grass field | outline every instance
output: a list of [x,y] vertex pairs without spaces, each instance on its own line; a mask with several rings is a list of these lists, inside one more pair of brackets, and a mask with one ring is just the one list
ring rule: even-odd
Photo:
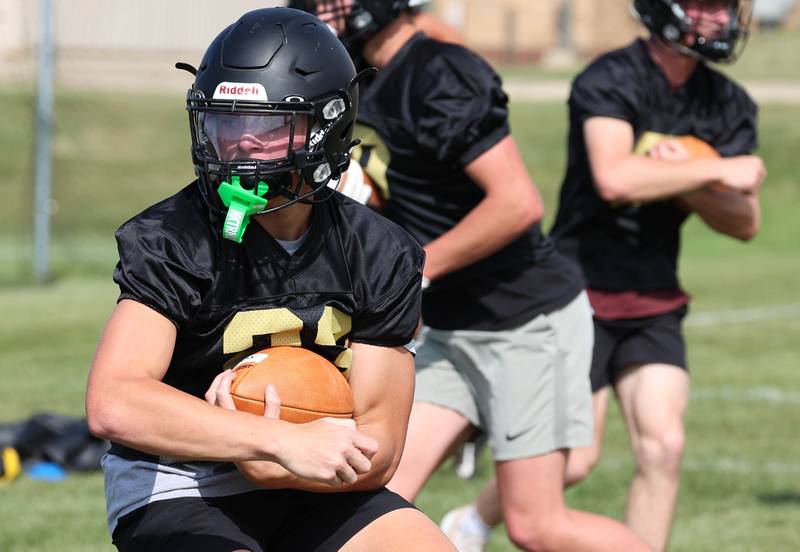
[[[685,285],[696,297],[687,327],[694,391],[688,415],[688,451],[672,551],[737,551],[798,549],[800,509],[800,377],[797,372],[800,359],[800,226],[796,152],[800,137],[800,106],[764,106],[761,121],[762,150],[771,174],[763,192],[764,220],[762,235],[746,246],[714,235],[695,220],[685,227],[681,271]],[[0,296],[0,369],[4,380],[0,397],[0,422],[20,419],[40,410],[81,415],[85,377],[101,327],[114,304],[116,291],[109,278],[115,261],[113,229],[144,206],[172,192],[191,178],[185,115],[181,99],[101,95],[66,95],[58,97],[53,234],[54,281],[44,288],[31,285],[29,268],[31,97],[0,92],[3,117],[0,121],[0,172],[5,178],[0,184]],[[101,475],[72,475],[61,484],[46,484],[23,478],[0,490],[0,549],[4,552],[64,551],[87,552],[112,549],[105,529]],[[551,218],[564,161],[564,106],[516,104],[512,107],[513,127],[529,167],[545,197]],[[586,482],[567,494],[572,506],[621,517],[631,469],[625,432],[617,410],[611,412],[602,463]],[[419,505],[436,520],[448,509],[472,498],[490,471],[489,459],[483,457],[478,478],[464,483],[447,467],[439,471],[419,499]],[[761,320],[702,319],[701,314],[751,308],[765,309]],[[513,550],[502,531],[495,532],[490,549],[495,552]]]

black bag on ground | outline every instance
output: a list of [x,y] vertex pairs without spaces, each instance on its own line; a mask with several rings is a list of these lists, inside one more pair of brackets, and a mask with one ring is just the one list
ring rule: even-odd
[[26,421],[9,423],[0,425],[0,446],[11,446],[16,449],[24,465],[37,461],[52,461],[67,469],[82,471],[100,470],[100,459],[109,447],[108,441],[97,438],[90,434],[85,418],[72,417],[49,413],[40,413],[33,416]]

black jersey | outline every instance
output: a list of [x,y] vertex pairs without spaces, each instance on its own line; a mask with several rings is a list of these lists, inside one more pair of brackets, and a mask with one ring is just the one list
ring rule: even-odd
[[[356,136],[364,142],[355,155],[371,178],[385,193],[385,214],[408,231],[424,245],[450,230],[483,200],[484,193],[464,172],[465,167],[509,134],[507,99],[497,74],[477,55],[460,46],[438,42],[419,33],[407,42],[363,92],[360,101]],[[536,225],[516,240],[489,257],[439,279],[424,293],[423,317],[429,326],[440,329],[499,330],[519,326],[542,312],[548,312],[569,302],[583,288],[578,268],[556,253],[551,242]]]
[[411,341],[419,320],[421,294],[419,290],[424,252],[403,229],[337,192],[329,200],[314,207],[308,238],[292,256],[254,221],[248,228],[243,245],[221,238],[221,223],[206,206],[196,182],[126,222],[117,232],[120,260],[113,276],[121,290],[120,299],[133,299],[161,313],[177,326],[175,350],[163,382],[201,398],[225,364],[256,349],[278,345],[301,346],[322,354],[346,373],[351,361],[350,341],[382,346],[403,346]]
[[642,291],[678,288],[677,265],[681,226],[688,215],[671,200],[616,206],[604,201],[598,194],[591,175],[583,132],[583,124],[588,118],[596,116],[617,118],[630,123],[634,131],[637,152],[646,152],[660,137],[691,135],[710,143],[723,157],[751,153],[756,147],[756,106],[744,90],[719,72],[701,63],[682,87],[673,93],[664,74],[651,58],[645,41],[637,40],[633,44],[600,57],[574,80],[569,101],[570,123],[567,173],[562,186],[559,209],[551,234],[556,238],[560,250],[578,259],[583,268],[590,288],[611,291],[634,290]]

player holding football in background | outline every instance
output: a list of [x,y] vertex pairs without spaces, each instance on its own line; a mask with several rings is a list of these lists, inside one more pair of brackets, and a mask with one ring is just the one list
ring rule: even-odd
[[592,339],[591,316],[577,267],[558,254],[539,228],[543,207],[508,128],[507,98],[494,71],[476,55],[461,46],[442,43],[419,33],[404,1],[304,2],[339,34],[353,56],[381,69],[361,96],[356,135],[363,140],[358,157],[370,177],[386,192],[383,211],[426,246],[423,315],[427,328],[417,356],[417,386],[403,459],[389,487],[412,500],[441,461],[478,426],[486,431],[493,450],[511,539],[523,548],[639,550],[647,549],[628,528],[613,520],[566,508],[563,497],[563,475],[568,449],[591,442],[591,399],[588,376]]
[[[408,348],[420,316],[420,284],[424,253],[406,231],[326,186],[348,166],[358,94],[354,67],[344,47],[317,18],[295,10],[272,8],[249,12],[211,42],[187,97],[193,160],[200,179],[125,223],[116,233],[121,257],[114,276],[121,289],[119,302],[103,334],[89,378],[86,405],[89,424],[94,433],[114,443],[104,462],[109,525],[119,550],[266,551],[452,550],[452,546],[432,522],[385,486],[400,460],[413,393],[413,358]],[[280,398],[267,391],[267,417],[219,408],[202,399],[225,406],[228,375],[223,366],[254,350],[277,345],[304,346],[322,355],[348,373],[354,400],[354,422],[323,420],[295,425],[275,419]],[[255,468],[263,490],[246,480],[232,462]]]
[[[652,36],[600,57],[574,80],[569,102],[570,114],[569,159],[553,233],[561,250],[579,261],[588,280],[590,300],[595,311],[595,344],[591,374],[594,395],[595,435],[592,447],[572,451],[567,469],[567,483],[581,481],[598,462],[609,395],[608,386],[613,384],[629,433],[637,468],[627,498],[626,522],[656,550],[666,549],[677,499],[684,444],[683,416],[689,399],[689,379],[681,327],[690,297],[680,289],[677,274],[680,226],[693,211],[716,231],[747,241],[758,232],[760,221],[758,191],[766,173],[761,158],[751,155],[756,146],[756,107],[743,89],[704,63],[733,61],[750,22],[750,1],[714,0],[635,0],[634,7]],[[693,159],[678,137],[693,136],[711,144],[724,159]],[[484,489],[477,505],[487,524],[499,523],[493,482]]]

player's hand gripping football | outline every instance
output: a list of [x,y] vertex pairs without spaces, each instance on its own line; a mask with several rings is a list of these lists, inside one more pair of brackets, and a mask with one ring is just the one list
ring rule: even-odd
[[[371,468],[371,460],[379,447],[375,440],[359,432],[356,428],[355,422],[351,419],[322,418],[313,422],[302,424],[283,424],[282,445],[277,463],[297,477],[333,486],[355,483],[359,474],[367,473]],[[226,370],[216,377],[205,395],[206,402],[231,410],[236,410],[230,391],[234,370]],[[275,387],[270,385],[265,390],[265,417],[279,420],[281,403]],[[265,462],[260,462],[259,477],[263,478]],[[275,475],[279,476],[284,472],[280,469]]]
[[[718,174],[714,182],[714,187],[737,191],[744,194],[752,194],[757,192],[766,177],[767,172],[762,159],[754,155],[744,155],[721,159],[717,159],[718,165]],[[706,157],[706,155],[691,152],[680,139],[664,139],[655,144],[648,153],[651,158],[669,161],[684,161],[696,157]]]
[[669,161],[682,161],[690,159],[691,155],[687,148],[678,140],[669,138],[658,141],[649,151],[648,156],[654,159]]
[[766,177],[767,173],[763,160],[759,157],[754,155],[745,155],[724,159],[722,160],[723,166],[719,181],[723,185],[746,194],[752,194],[757,192]]

